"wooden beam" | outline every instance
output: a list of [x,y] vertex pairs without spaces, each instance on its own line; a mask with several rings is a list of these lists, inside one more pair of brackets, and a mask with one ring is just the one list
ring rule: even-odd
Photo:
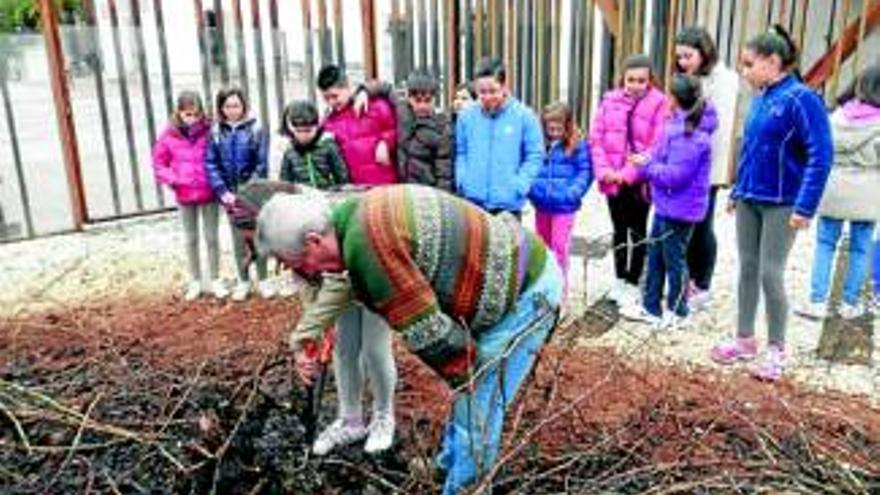
[[[805,81],[814,88],[822,86],[832,76],[838,49],[840,49],[843,61],[853,54],[858,44],[858,38],[861,27],[861,19],[858,19],[846,26],[841,35],[829,48],[827,52],[806,72]],[[873,1],[870,7],[866,9],[865,35],[869,34],[880,22],[880,1]]]
[[617,37],[619,33],[619,13],[616,0],[595,0],[595,5],[599,7],[603,14],[603,19],[608,29],[612,36]]

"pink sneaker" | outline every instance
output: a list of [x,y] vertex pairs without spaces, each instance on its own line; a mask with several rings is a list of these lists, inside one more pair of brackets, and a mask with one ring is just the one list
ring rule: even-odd
[[710,352],[710,357],[716,362],[720,364],[731,364],[737,361],[754,359],[757,355],[757,340],[753,337],[748,338],[737,338],[733,340],[716,345]]
[[782,376],[784,368],[788,363],[788,357],[785,350],[776,345],[770,345],[767,350],[762,360],[752,371],[752,376],[760,380],[772,382],[778,381]]

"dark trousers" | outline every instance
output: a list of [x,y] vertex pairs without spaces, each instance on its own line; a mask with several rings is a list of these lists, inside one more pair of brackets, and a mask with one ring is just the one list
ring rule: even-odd
[[708,210],[705,218],[695,225],[687,251],[687,259],[688,269],[691,279],[700,290],[709,290],[714,272],[717,256],[717,242],[714,230],[714,216],[718,186],[711,186]]
[[616,277],[637,286],[643,270],[647,248],[644,243],[650,206],[641,193],[641,186],[622,186],[617,195],[607,199],[613,226],[613,241]]
[[664,282],[668,282],[667,301],[667,308],[679,316],[686,316],[688,312],[688,307],[684,291],[688,275],[685,259],[685,254],[694,227],[693,223],[677,221],[655,215],[651,232],[651,242],[648,254],[648,266],[643,303],[646,310],[656,316],[662,316],[662,309],[661,304],[664,286]]

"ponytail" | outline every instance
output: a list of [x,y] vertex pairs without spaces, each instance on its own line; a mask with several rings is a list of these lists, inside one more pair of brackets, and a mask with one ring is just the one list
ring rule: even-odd
[[802,78],[798,69],[798,62],[800,54],[797,46],[794,41],[784,27],[779,24],[774,24],[766,32],[759,34],[753,38],[747,43],[746,48],[761,56],[766,57],[776,54],[780,59],[783,71],[792,73],[800,80]]

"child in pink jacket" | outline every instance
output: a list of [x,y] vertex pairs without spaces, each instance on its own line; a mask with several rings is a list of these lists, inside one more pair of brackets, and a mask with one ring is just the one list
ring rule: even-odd
[[619,87],[605,93],[592,124],[590,139],[594,176],[601,192],[607,196],[612,223],[616,281],[609,295],[619,306],[625,306],[639,299],[638,283],[642,273],[646,252],[645,238],[650,204],[638,172],[629,159],[634,155],[640,155],[648,151],[660,135],[667,113],[667,100],[662,91],[657,87],[649,57],[636,53],[626,59],[623,66],[622,81]]
[[205,118],[202,101],[198,93],[191,91],[182,91],[177,98],[176,109],[167,127],[158,138],[153,149],[153,164],[156,181],[169,187],[174,191],[184,230],[190,279],[184,296],[186,300],[193,300],[201,295],[203,288],[199,249],[199,216],[202,220],[204,238],[207,249],[210,291],[217,299],[228,296],[228,290],[219,278],[218,207],[207,178],[204,161],[210,132],[210,122]]

